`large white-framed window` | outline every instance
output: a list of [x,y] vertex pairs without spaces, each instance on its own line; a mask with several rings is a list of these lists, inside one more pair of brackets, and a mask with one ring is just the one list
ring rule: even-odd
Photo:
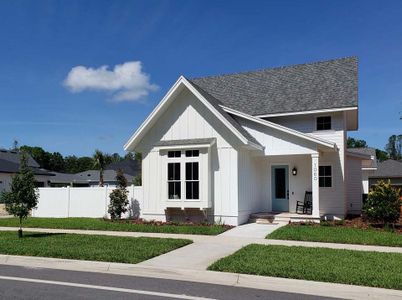
[[195,149],[189,150],[176,150],[167,152],[167,195],[169,200],[182,200],[180,199],[198,201],[200,198],[200,159],[199,161],[200,154],[199,150]]

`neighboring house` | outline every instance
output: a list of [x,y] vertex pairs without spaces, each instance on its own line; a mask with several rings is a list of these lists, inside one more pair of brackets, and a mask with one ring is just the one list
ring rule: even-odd
[[373,176],[373,175],[377,169],[377,163],[376,152],[375,148],[372,148],[368,147],[366,148],[350,148],[349,147],[348,152],[357,155],[362,155],[363,158],[365,156],[369,159],[363,159],[362,162],[362,177],[363,197],[364,199],[367,195],[369,191],[369,177]]
[[361,160],[368,157],[359,155],[347,155],[346,147],[347,131],[358,130],[358,102],[357,59],[353,57],[321,62],[226,75],[189,79],[181,76],[124,146],[126,151],[136,151],[142,153],[142,167],[143,201],[141,211],[143,218],[165,220],[179,214],[189,217],[200,213],[207,218],[233,225],[245,223],[251,214],[258,212],[274,212],[295,213],[296,201],[303,201],[306,190],[312,192],[312,218],[333,217],[343,218],[347,213],[360,213],[362,188]]
[[[15,174],[19,172],[20,162],[20,158],[21,154],[19,152],[15,151],[0,149],[0,192],[5,191],[9,191],[12,178]],[[40,168],[39,164],[30,156],[28,154],[28,165],[34,173],[38,188],[48,186],[48,180],[54,175],[46,170]]]
[[402,162],[390,159],[379,163],[377,169],[369,178],[369,183],[370,187],[376,185],[378,181],[383,180],[387,181],[390,180],[393,186],[402,189]]
[[[89,170],[74,174],[52,172],[55,176],[50,179],[50,185],[53,187],[74,186],[75,187],[88,187],[99,186],[99,177],[100,175],[99,170]],[[141,168],[138,162],[130,159],[127,159],[122,161],[109,164],[105,168],[103,176],[104,178],[104,185],[113,187],[117,185],[116,176],[116,171],[121,168],[126,178],[129,186],[132,182],[134,177],[141,174]]]

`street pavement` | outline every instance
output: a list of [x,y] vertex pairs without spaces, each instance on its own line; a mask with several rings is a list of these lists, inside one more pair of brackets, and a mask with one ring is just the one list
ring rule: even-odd
[[95,273],[37,268],[31,268],[1,265],[0,270],[0,299],[126,299],[162,299],[211,300],[276,299],[280,300],[297,299],[336,299],[293,293],[289,293],[257,289],[246,288],[200,283],[163,279]]

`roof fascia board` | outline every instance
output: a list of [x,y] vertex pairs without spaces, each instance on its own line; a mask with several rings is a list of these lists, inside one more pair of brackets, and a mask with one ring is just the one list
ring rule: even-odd
[[[312,114],[321,113],[325,113],[334,112],[345,111],[356,110],[359,108],[356,106],[352,107],[337,108],[327,109],[315,110],[303,111],[295,112],[279,113],[271,114],[257,115],[253,117],[257,117],[260,118],[271,117],[276,117],[294,115]],[[223,108],[226,109],[226,107]]]
[[180,83],[182,80],[182,76],[179,77],[179,78],[173,85],[158,104],[136,131],[134,133],[127,142],[124,146],[124,150],[127,151],[133,142],[142,134],[144,130],[154,117],[160,111],[163,106],[174,93],[178,88]]
[[166,150],[185,149],[190,149],[205,148],[209,148],[214,144],[207,143],[203,143],[205,144],[197,144],[179,145],[161,146],[155,146],[155,149],[160,150]]
[[266,126],[292,135],[296,136],[300,138],[308,140],[315,143],[332,149],[337,150],[337,145],[334,143],[308,135],[290,128],[265,120],[244,113],[228,108],[225,107],[224,110],[229,113],[233,114],[240,117]]
[[204,105],[208,107],[215,115],[221,121],[244,143],[242,144],[254,144],[251,142],[246,138],[231,124],[222,116],[220,112],[216,110],[216,108],[207,100],[203,97],[201,93],[199,93],[195,87],[190,83],[189,83],[185,77],[182,77],[183,82],[185,85],[196,97],[202,101]]
[[[261,150],[261,146],[255,144],[251,142],[246,138],[222,116],[220,112],[215,109],[212,104],[208,102],[187,80],[184,76],[180,76],[179,78],[160,102],[146,119],[130,138],[124,146],[124,150],[127,151],[131,148],[133,148],[136,146],[135,141],[142,137],[148,126],[151,122],[157,115],[171,98],[178,88],[182,85],[186,86],[208,109],[227,127],[236,135],[243,144],[248,145]],[[131,145],[134,143],[134,146]]]
[[355,152],[346,151],[346,154],[349,156],[362,159],[363,160],[370,160],[370,161],[372,160],[372,156],[368,154],[357,153]]

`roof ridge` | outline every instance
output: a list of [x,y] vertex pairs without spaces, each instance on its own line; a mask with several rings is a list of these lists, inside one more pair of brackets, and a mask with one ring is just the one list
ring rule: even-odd
[[212,75],[196,77],[187,79],[191,81],[200,79],[213,78],[226,76],[243,75],[253,73],[257,73],[266,71],[277,70],[285,69],[290,68],[295,68],[304,66],[309,65],[314,65],[344,60],[351,59],[355,59],[357,62],[359,57],[355,56],[345,56],[347,57],[342,57],[333,59],[310,62],[298,64],[293,64],[284,66],[272,67],[247,71],[243,71],[231,73],[225,73],[216,75]]

